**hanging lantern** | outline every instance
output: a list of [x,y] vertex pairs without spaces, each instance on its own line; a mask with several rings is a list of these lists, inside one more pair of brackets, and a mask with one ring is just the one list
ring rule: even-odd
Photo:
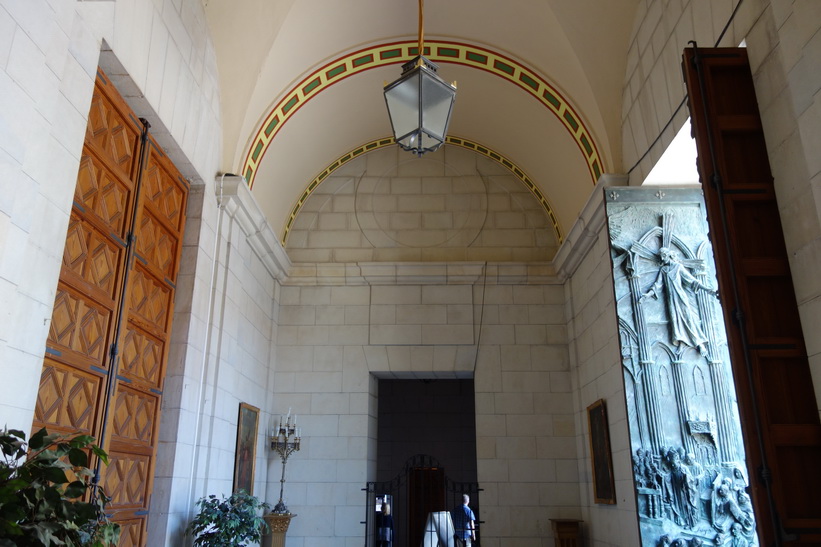
[[399,79],[384,87],[384,94],[396,142],[405,150],[410,151],[419,156],[427,152],[435,151],[444,143],[456,94],[456,86],[441,79],[437,74],[438,66],[424,57],[423,34],[423,0],[419,0],[419,55],[403,65],[403,72]]

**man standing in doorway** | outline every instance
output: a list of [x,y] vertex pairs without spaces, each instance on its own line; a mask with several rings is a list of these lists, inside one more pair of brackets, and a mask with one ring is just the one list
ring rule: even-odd
[[463,496],[463,504],[453,510],[452,515],[455,531],[455,536],[457,547],[471,547],[474,543],[476,539],[475,530],[475,516],[472,510],[469,506],[470,497],[465,493]]

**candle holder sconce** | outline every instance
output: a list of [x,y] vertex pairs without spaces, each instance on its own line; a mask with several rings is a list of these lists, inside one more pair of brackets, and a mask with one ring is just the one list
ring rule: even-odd
[[296,414],[292,418],[289,408],[288,416],[280,418],[278,427],[272,430],[270,438],[271,450],[279,455],[282,461],[282,472],[280,482],[281,483],[279,500],[273,509],[273,513],[280,514],[291,514],[283,500],[284,490],[286,465],[289,457],[293,452],[299,451],[301,442],[301,428],[296,428]]

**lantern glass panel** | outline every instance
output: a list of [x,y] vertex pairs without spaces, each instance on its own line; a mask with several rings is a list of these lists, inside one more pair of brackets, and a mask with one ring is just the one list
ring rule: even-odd
[[419,72],[399,81],[385,90],[385,96],[395,136],[398,139],[419,128],[420,119],[419,110],[420,106],[419,91]]
[[446,133],[451,109],[455,95],[453,88],[439,79],[427,74],[422,79],[422,126],[425,131],[440,141],[444,140]]

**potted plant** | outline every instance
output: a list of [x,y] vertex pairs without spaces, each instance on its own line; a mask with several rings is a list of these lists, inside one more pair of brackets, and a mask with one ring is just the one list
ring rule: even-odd
[[199,508],[199,512],[186,529],[186,534],[194,535],[194,545],[204,547],[243,547],[250,542],[258,543],[262,540],[262,535],[268,528],[264,520],[259,514],[261,510],[270,508],[269,504],[261,501],[256,497],[240,491],[228,497],[211,495],[199,499],[196,503]]
[[120,526],[108,520],[104,510],[109,499],[96,481],[94,471],[88,468],[89,451],[108,464],[108,455],[93,443],[95,438],[85,435],[67,436],[52,434],[43,429],[32,435],[27,444],[24,431],[4,429],[0,433],[0,450],[2,454],[0,461],[0,547],[17,546],[57,545],[102,547],[116,544],[119,540]]

